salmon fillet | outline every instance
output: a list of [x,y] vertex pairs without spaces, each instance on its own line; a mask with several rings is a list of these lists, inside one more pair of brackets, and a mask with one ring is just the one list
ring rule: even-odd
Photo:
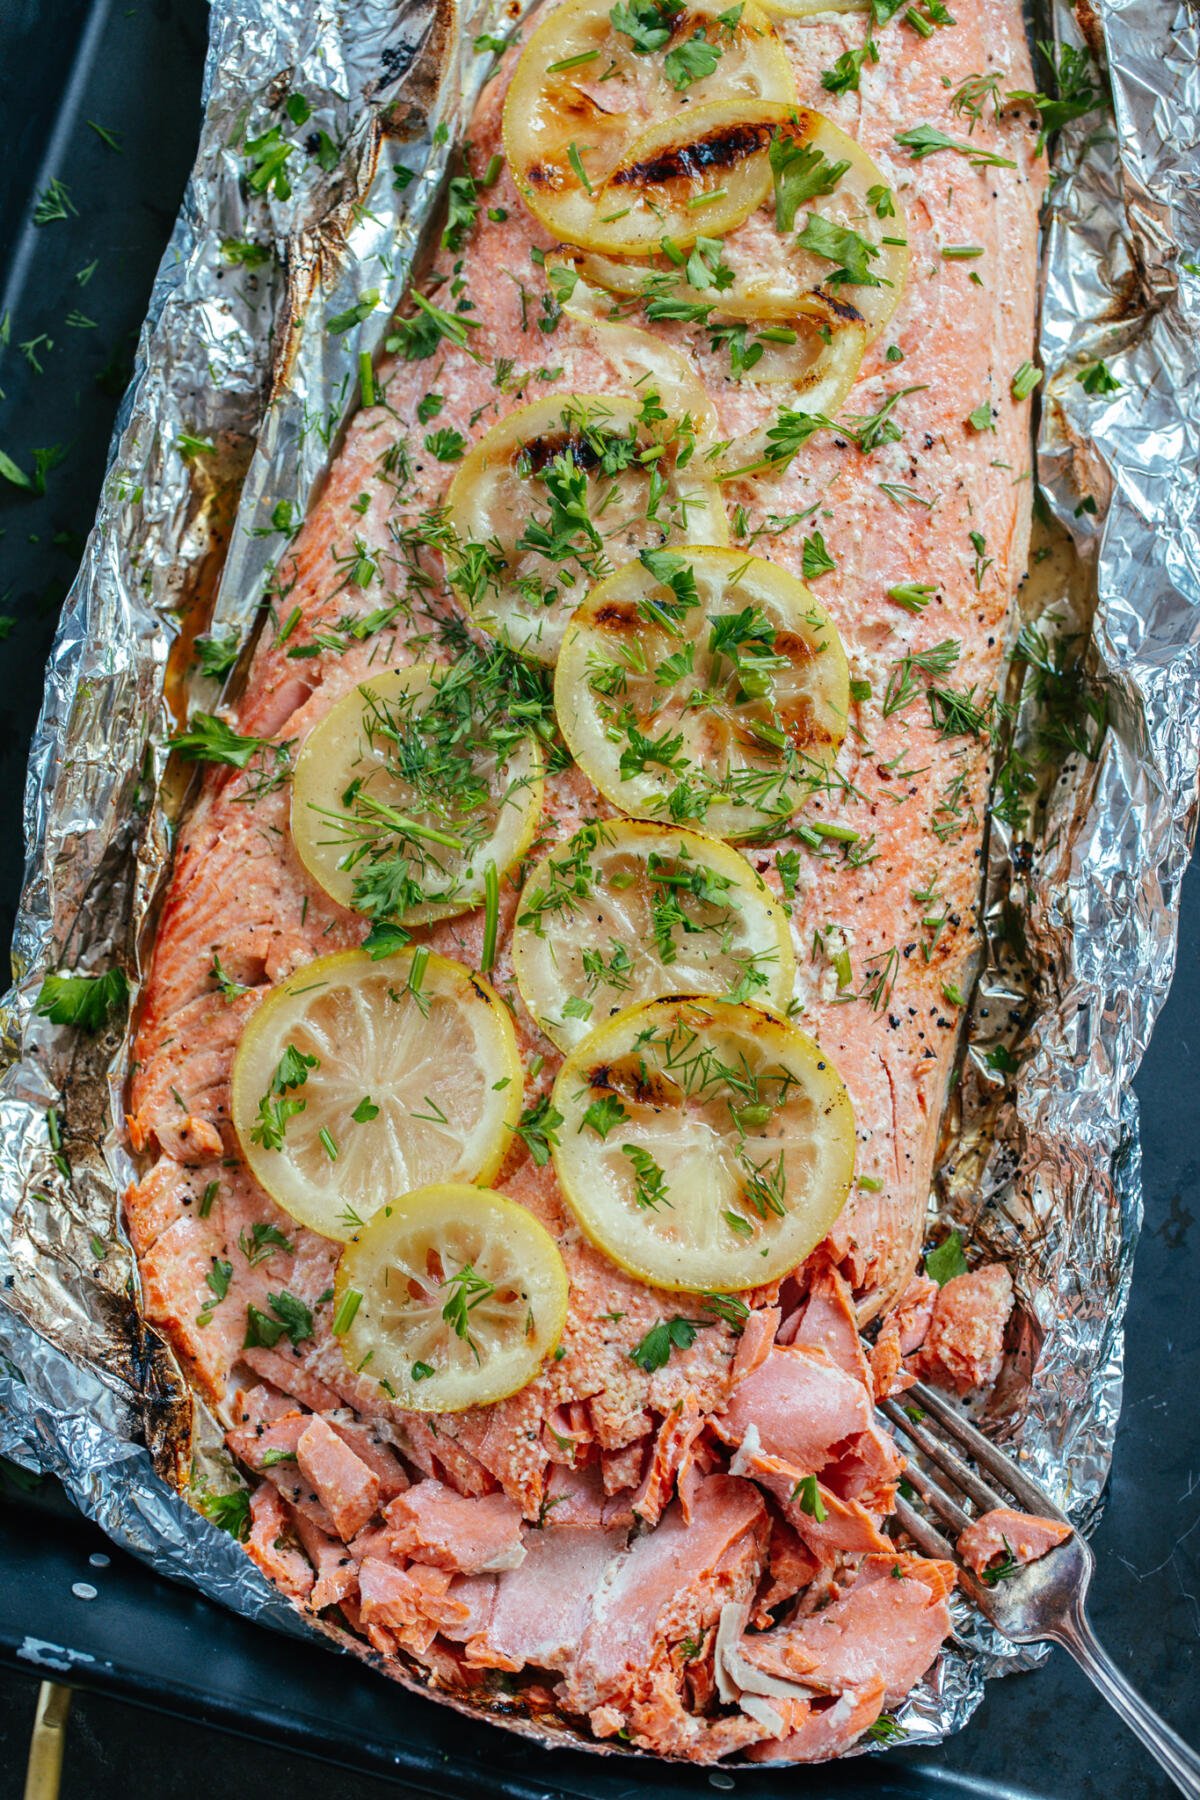
[[[444,341],[428,359],[386,361],[374,377],[379,403],[358,411],[311,514],[279,559],[276,600],[231,723],[267,745],[247,770],[209,768],[182,826],[139,1014],[127,1128],[144,1170],[126,1203],[147,1317],[163,1331],[254,1482],[247,1549],[271,1580],[311,1612],[327,1607],[387,1658],[472,1691],[495,1670],[521,1675],[512,1692],[667,1756],[815,1760],[846,1749],[921,1676],[946,1636],[952,1570],[893,1550],[885,1531],[900,1460],[872,1422],[873,1383],[857,1328],[901,1301],[874,1375],[882,1391],[933,1311],[937,1356],[960,1384],[993,1363],[1008,1275],[911,1289],[945,1091],[978,935],[991,716],[1011,602],[1026,565],[1031,497],[1028,401],[1012,398],[1011,377],[1033,351],[1040,166],[1034,121],[1018,109],[983,117],[970,140],[1014,164],[979,167],[955,149],[913,159],[895,135],[926,122],[963,141],[950,98],[967,76],[994,71],[1012,88],[1033,88],[1019,9],[1005,0],[973,0],[926,37],[891,22],[853,92],[826,92],[819,77],[864,36],[853,14],[776,20],[802,104],[829,115],[878,162],[907,209],[910,270],[896,316],[867,353],[844,416],[888,415],[900,430],[868,448],[834,429],[819,430],[785,468],[729,481],[723,495],[757,553],[802,576],[806,537],[818,527],[834,566],[813,583],[845,646],[857,700],[835,772],[803,817],[843,829],[777,867],[784,840],[746,853],[793,917],[800,1017],[844,1078],[856,1114],[858,1183],[827,1241],[786,1281],[753,1294],[746,1328],[720,1320],[650,1373],[629,1354],[664,1314],[664,1295],[625,1274],[583,1238],[554,1181],[517,1137],[494,1185],[535,1213],[560,1245],[572,1290],[561,1356],[510,1400],[437,1419],[405,1411],[345,1362],[330,1329],[336,1246],[281,1213],[244,1164],[230,1119],[230,1068],[244,1024],[271,986],[316,956],[361,944],[368,925],[317,887],[290,843],[286,772],[307,732],[371,671],[454,652],[435,627],[449,603],[425,528],[449,481],[414,422],[429,392],[444,397],[436,422],[471,442],[517,406],[546,393],[621,391],[628,380],[597,338],[557,314],[533,251],[553,249],[503,168],[460,252],[435,255],[419,286],[469,296],[470,352]],[[778,400],[729,378],[700,330],[665,324],[659,334],[689,358],[730,438],[770,422]],[[533,1101],[548,1090],[561,1059],[519,1000],[509,952],[519,889],[504,882],[493,984],[512,1004]],[[553,845],[612,809],[573,765],[548,775],[541,841]],[[477,170],[497,155],[510,58],[483,94],[468,134]],[[479,968],[484,924],[479,911],[417,930],[418,941]],[[286,1292],[301,1308],[273,1346],[244,1345],[247,1316]],[[953,639],[953,669],[926,674],[919,659]],[[888,600],[889,589],[931,589],[919,612]],[[345,576],[361,545],[372,571],[357,588]]]

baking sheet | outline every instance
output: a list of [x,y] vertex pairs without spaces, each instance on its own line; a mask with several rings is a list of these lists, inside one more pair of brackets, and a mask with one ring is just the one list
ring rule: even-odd
[[[256,7],[215,9],[208,120],[196,181],[152,305],[141,370],[97,530],[60,637],[30,779],[31,873],[17,942],[24,975],[7,1013],[8,1046],[26,1050],[4,1080],[6,1247],[15,1281],[6,1332],[9,1447],[59,1467],[107,1527],[174,1572],[188,1572],[198,1537],[205,1542],[204,1584],[242,1609],[291,1617],[243,1559],[157,1482],[136,1439],[142,1424],[164,1460],[186,1424],[171,1363],[140,1337],[122,1293],[128,1266],[113,1226],[112,1188],[127,1172],[97,1100],[119,1083],[121,1046],[83,1046],[28,1019],[45,964],[106,966],[114,942],[132,956],[137,918],[150,906],[167,839],[164,816],[149,802],[162,755],[139,756],[149,725],[161,741],[165,631],[182,597],[204,600],[214,574],[213,541],[235,501],[266,389],[265,325],[294,307],[318,325],[281,348],[294,374],[252,457],[242,518],[319,475],[330,421],[342,365],[326,368],[319,322],[341,293],[352,242],[355,294],[387,238],[317,171],[271,224],[293,247],[288,263],[234,295],[212,282],[214,242],[248,229],[227,135],[250,91],[263,106],[292,84],[329,98],[313,119],[351,130],[346,163],[363,179],[396,154],[424,167],[419,117],[434,101],[429,86],[401,101],[403,75],[382,91],[377,71],[397,70],[439,21],[394,7],[362,9],[349,45],[328,15]],[[1101,1486],[1120,1385],[1120,1316],[1139,1200],[1132,1105],[1122,1098],[1170,974],[1178,881],[1192,828],[1195,786],[1192,518],[1195,424],[1189,413],[1188,298],[1167,286],[1185,192],[1176,145],[1145,140],[1171,131],[1193,75],[1186,40],[1176,56],[1128,55],[1111,13],[1120,138],[1091,142],[1081,172],[1058,185],[1048,255],[1044,337],[1049,367],[1042,464],[1055,504],[1098,576],[1097,669],[1109,679],[1113,722],[1099,766],[1068,769],[1052,795],[1045,841],[1032,866],[1018,858],[1033,968],[1049,999],[1032,1020],[1016,1088],[981,1096],[999,1134],[977,1180],[947,1179],[944,1197],[975,1215],[976,1236],[1018,1249],[1026,1325],[1010,1396],[1040,1344],[1041,1366],[1025,1442],[1082,1517]],[[976,1698],[984,1660],[960,1661],[962,1677],[929,1696],[912,1735],[934,1735],[962,1718]],[[262,571],[248,555],[229,562],[219,604],[227,617],[245,620]],[[1101,407],[1078,392],[1071,359],[1103,353],[1125,386]],[[53,1165],[44,1109],[68,1082],[69,1193]],[[210,433],[221,454],[197,476],[169,454],[180,432]],[[991,869],[991,918],[1002,920],[1015,883],[1007,845],[997,835]],[[1120,157],[1137,161],[1132,236],[1120,232]],[[1019,971],[995,957],[982,1003],[1016,994]],[[1171,91],[1155,108],[1143,98],[1147,68]],[[387,323],[383,305],[348,351],[367,346]],[[461,103],[463,70],[442,88],[446,111]],[[382,138],[386,123],[417,134],[405,146]],[[1094,132],[1095,120],[1071,133],[1067,158]],[[418,203],[437,185],[430,171],[409,192]],[[87,1367],[53,1348],[87,1345]],[[98,1267],[91,1240],[102,1232],[111,1247]],[[1149,306],[1130,276],[1148,270]],[[1146,201],[1160,180],[1171,206]],[[1148,540],[1147,517],[1166,529]]]

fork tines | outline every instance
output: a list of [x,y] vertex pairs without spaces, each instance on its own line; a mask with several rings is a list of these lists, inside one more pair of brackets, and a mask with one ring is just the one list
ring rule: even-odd
[[[940,1394],[919,1381],[905,1391],[903,1401],[892,1397],[879,1402],[879,1411],[909,1442],[916,1452],[948,1479],[945,1486],[931,1470],[910,1460],[904,1477],[924,1503],[957,1536],[972,1523],[972,1514],[964,1509],[964,1502],[973,1503],[980,1513],[1016,1504],[1018,1508],[1069,1523],[1048,1492],[994,1445]],[[954,1549],[942,1534],[910,1504],[899,1496],[895,1505],[898,1522],[925,1554],[957,1560]],[[931,1419],[941,1430],[930,1429]]]

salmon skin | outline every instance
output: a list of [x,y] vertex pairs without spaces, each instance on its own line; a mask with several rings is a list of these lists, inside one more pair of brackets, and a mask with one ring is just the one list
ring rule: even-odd
[[[629,372],[610,343],[561,310],[543,270],[555,243],[531,218],[502,159],[500,120],[512,55],[485,89],[468,134],[476,175],[501,159],[471,221],[434,252],[417,285],[424,298],[466,325],[450,333],[400,332],[306,522],[278,559],[273,607],[231,724],[262,743],[246,767],[212,766],[182,827],[142,1002],[128,1105],[129,1138],[143,1165],[126,1207],[147,1316],[168,1338],[194,1387],[219,1413],[251,1488],[247,1552],[301,1609],[336,1617],[390,1665],[485,1701],[502,1680],[509,1708],[560,1712],[587,1740],[615,1736],[667,1757],[822,1760],[850,1747],[920,1679],[948,1632],[952,1569],[897,1550],[886,1530],[901,1464],[872,1419],[873,1384],[857,1329],[904,1297],[915,1267],[940,1115],[975,953],[991,731],[1010,606],[1027,560],[1031,488],[1028,401],[1012,379],[1033,352],[1040,165],[1036,121],[1021,108],[954,107],[969,77],[1033,88],[1019,9],[1007,0],[967,0],[951,24],[879,26],[864,57],[864,21],[849,13],[774,19],[803,106],[826,113],[878,163],[904,206],[910,268],[895,317],[867,351],[843,414],[854,428],[816,430],[789,461],[724,483],[734,542],[813,582],[849,657],[853,713],[834,771],[805,807],[808,834],[749,846],[748,859],[790,909],[797,948],[797,1009],[848,1085],[857,1124],[857,1184],[830,1237],[786,1281],[747,1295],[749,1320],[717,1320],[651,1371],[630,1355],[664,1313],[664,1295],[626,1275],[582,1237],[552,1174],[517,1136],[494,1185],[532,1210],[560,1244],[572,1291],[561,1356],[510,1400],[439,1418],[405,1411],[345,1362],[330,1327],[336,1245],[294,1224],[249,1174],[230,1121],[230,1070],[242,1029],[268,988],[316,956],[362,943],[368,922],[330,899],[303,868],[289,838],[287,774],[299,744],[339,697],[382,667],[489,653],[445,591],[436,530],[451,468],[438,459],[542,394],[628,392]],[[779,396],[732,377],[697,324],[649,326],[704,382],[722,440],[754,432],[775,417]],[[516,995],[510,951],[518,887],[503,883],[492,982],[512,1003],[534,1104],[561,1062]],[[615,811],[561,756],[548,772],[540,849]],[[417,939],[477,969],[485,926],[480,910],[416,930]],[[924,1281],[892,1320],[888,1382],[933,1309]],[[938,1316],[959,1385],[979,1364],[948,1301]],[[285,1293],[296,1302],[270,1344],[246,1330]],[[513,661],[512,682],[549,716],[548,683]],[[954,141],[917,156],[896,139],[920,125]],[[979,1306],[1011,1304],[1011,1283],[977,1283]]]

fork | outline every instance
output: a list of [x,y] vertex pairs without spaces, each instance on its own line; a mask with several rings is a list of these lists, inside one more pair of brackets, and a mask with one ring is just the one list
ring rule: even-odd
[[[962,1565],[948,1539],[903,1497],[896,1498],[896,1518],[923,1553],[955,1562],[966,1595],[1003,1636],[1016,1643],[1048,1640],[1063,1646],[1185,1795],[1200,1800],[1200,1758],[1152,1709],[1103,1651],[1086,1616],[1084,1603],[1095,1564],[1089,1545],[1076,1533],[1044,1556],[991,1587]],[[1010,1505],[1070,1525],[1047,1491],[970,1424],[943,1396],[919,1381],[905,1391],[903,1403],[892,1397],[878,1403],[881,1413],[946,1480],[946,1486],[925,1467],[909,1461],[904,1477],[923,1502],[949,1529],[954,1539],[973,1522],[963,1503],[970,1502],[982,1512]]]

